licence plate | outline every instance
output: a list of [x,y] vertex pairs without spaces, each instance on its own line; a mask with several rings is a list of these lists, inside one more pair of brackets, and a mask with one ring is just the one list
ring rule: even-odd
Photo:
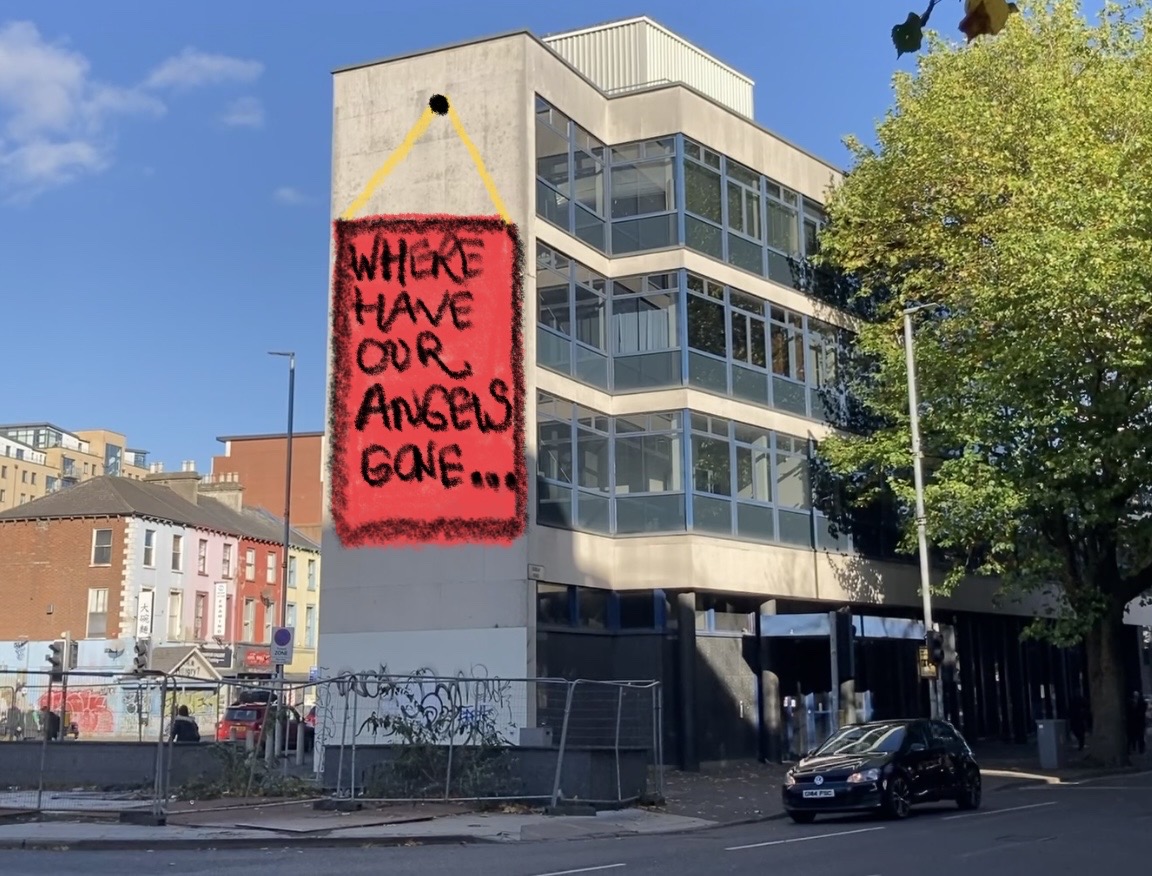
[[802,794],[803,798],[830,798],[834,796],[834,790],[828,789],[822,789],[818,790],[803,790]]

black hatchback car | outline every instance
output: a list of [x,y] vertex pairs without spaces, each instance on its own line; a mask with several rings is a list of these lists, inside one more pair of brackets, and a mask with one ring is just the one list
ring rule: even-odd
[[796,823],[811,823],[818,814],[876,811],[898,820],[907,817],[914,804],[954,799],[962,809],[977,809],[981,801],[981,772],[973,752],[960,733],[947,721],[918,719],[882,721],[850,725],[840,729],[788,771],[782,792],[784,809]]

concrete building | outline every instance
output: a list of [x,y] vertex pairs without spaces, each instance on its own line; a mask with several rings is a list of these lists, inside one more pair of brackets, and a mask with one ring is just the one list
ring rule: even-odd
[[[344,549],[325,511],[319,660],[328,672],[377,668],[520,677],[657,678],[665,682],[669,753],[682,762],[796,750],[788,716],[804,704],[817,734],[827,732],[834,693],[877,717],[923,711],[927,689],[917,675],[917,648],[923,641],[916,565],[866,553],[832,531],[813,498],[807,461],[828,430],[822,406],[836,369],[839,334],[853,324],[846,314],[816,297],[808,262],[824,219],[821,205],[842,171],[754,121],[751,80],[645,17],[546,38],[518,32],[344,68],[334,74],[332,216],[340,216],[438,92],[450,97],[520,232],[527,256],[524,285],[530,511],[526,535],[508,547]],[[1037,599],[993,604],[994,583],[971,580],[935,606],[955,660],[945,687],[946,709],[972,737],[1024,738],[1038,715],[1059,713],[1084,679],[1079,653],[1019,642],[1019,634],[1041,606]],[[464,147],[447,124],[434,123],[360,213],[490,215],[495,211]],[[856,661],[832,682],[828,643],[837,610],[851,612]]]
[[[9,456],[17,461],[0,460],[0,512],[94,477],[109,475],[141,480],[149,471],[146,451],[129,448],[124,435],[107,430],[69,431],[49,423],[0,424],[0,455]],[[28,457],[39,459],[34,465]]]
[[[212,459],[212,476],[217,477],[235,475],[245,486],[246,499],[249,504],[278,511],[284,508],[286,461],[286,433],[274,434],[221,436],[216,439],[224,444],[224,453]],[[293,434],[292,452],[293,456],[291,516],[292,525],[310,540],[320,542],[323,507],[321,475],[323,432],[302,432]]]

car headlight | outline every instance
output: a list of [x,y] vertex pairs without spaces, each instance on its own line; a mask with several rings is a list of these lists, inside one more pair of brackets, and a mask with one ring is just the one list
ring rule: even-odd
[[793,787],[796,783],[796,779],[794,775],[790,772],[786,774],[784,782],[784,787]]
[[855,772],[848,777],[847,782],[852,784],[863,783],[869,783],[878,781],[880,777],[880,769],[873,768],[866,770]]

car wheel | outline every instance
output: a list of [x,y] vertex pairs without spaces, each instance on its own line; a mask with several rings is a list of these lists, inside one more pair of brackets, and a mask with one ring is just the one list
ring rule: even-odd
[[957,796],[957,804],[961,810],[974,810],[980,807],[982,795],[982,785],[980,773],[975,769],[970,769],[963,778]]
[[810,824],[814,822],[816,816],[815,813],[809,812],[790,811],[788,814],[793,821],[798,824]]
[[902,776],[896,775],[889,782],[885,800],[885,811],[888,816],[895,819],[903,819],[909,816],[911,808],[911,794],[906,780]]

